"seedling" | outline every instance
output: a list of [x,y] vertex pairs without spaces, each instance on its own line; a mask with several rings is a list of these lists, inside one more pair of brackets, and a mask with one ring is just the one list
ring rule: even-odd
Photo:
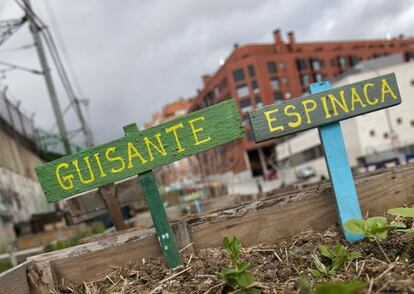
[[406,228],[406,224],[399,222],[393,222],[389,223],[385,217],[371,217],[364,220],[356,219],[352,219],[348,221],[344,224],[345,229],[349,232],[353,234],[365,234],[369,239],[374,240],[385,240],[387,237],[389,232],[398,229]]
[[[388,210],[388,214],[390,214],[399,217],[410,218],[414,218],[414,208],[405,207],[402,207],[398,208],[393,208]],[[407,263],[411,263],[413,261],[410,257],[410,252],[414,252],[414,242],[410,242],[407,246],[404,251],[403,258]],[[407,233],[412,234],[414,235],[414,222],[411,227],[411,228],[396,230]]]
[[361,253],[356,251],[348,252],[347,247],[338,244],[332,249],[325,246],[321,245],[319,247],[320,254],[330,260],[330,264],[328,265],[323,264],[317,256],[313,255],[314,263],[317,268],[310,271],[314,277],[319,277],[323,275],[335,275],[337,270],[343,266],[347,261],[351,261],[360,257],[361,257]]
[[375,241],[385,257],[389,263],[391,262],[383,249],[378,241],[387,239],[389,232],[395,230],[406,228],[406,224],[399,222],[390,222],[384,217],[372,217],[365,220],[356,219],[352,219],[348,221],[344,224],[344,228],[349,232],[353,234],[365,234],[367,238]]
[[255,283],[255,278],[252,273],[248,271],[253,266],[249,263],[241,262],[239,258],[240,254],[241,244],[240,240],[236,237],[231,238],[224,237],[223,241],[223,245],[224,249],[228,252],[232,268],[222,268],[218,275],[223,279],[225,283],[235,291],[234,293],[241,294],[259,294],[262,292],[258,289],[251,286]]
[[326,283],[318,285],[314,290],[308,281],[304,278],[299,278],[298,282],[301,294],[329,294],[333,293],[338,294],[355,294],[359,293],[361,289],[365,286],[364,282],[357,280],[353,280],[347,283]]

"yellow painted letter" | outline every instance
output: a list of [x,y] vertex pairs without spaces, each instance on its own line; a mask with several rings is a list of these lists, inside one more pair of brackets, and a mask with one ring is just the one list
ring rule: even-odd
[[366,106],[363,102],[357,91],[355,87],[352,87],[351,90],[351,96],[352,94],[351,101],[352,105],[351,106],[351,111],[354,111],[355,109],[355,103],[357,103],[361,104],[362,108],[365,108]]
[[177,145],[177,152],[180,153],[184,151],[185,149],[181,146],[177,132],[178,127],[179,128],[184,128],[183,123],[179,123],[179,124],[174,125],[168,128],[166,128],[166,132],[168,133],[173,132],[174,137]]
[[103,170],[102,165],[100,160],[100,156],[99,158],[100,154],[99,153],[95,153],[94,156],[96,160],[98,167],[100,171],[100,175],[101,177],[105,177],[106,175],[104,171]]
[[381,88],[382,95],[381,102],[384,102],[386,92],[387,94],[389,93],[393,99],[397,99],[396,95],[394,93],[388,83],[385,79],[382,79],[382,90]]
[[[311,124],[310,112],[314,111],[317,107],[317,103],[313,100],[310,99],[302,101],[302,102],[304,109],[308,124]],[[309,104],[309,108],[308,106]]]
[[86,164],[89,174],[90,178],[87,180],[84,179],[80,170],[78,160],[73,160],[72,163],[74,165],[79,177],[81,183],[87,184],[92,183],[95,179],[91,166],[89,161],[89,157],[87,156],[86,156],[83,158]]
[[166,156],[167,154],[162,143],[160,137],[161,137],[161,133],[157,133],[154,135],[157,140],[158,144],[158,146],[151,141],[150,141],[148,137],[144,137],[144,141],[146,145],[149,156],[150,161],[151,161],[155,160],[150,147],[151,146],[159,153],[163,156]]
[[327,102],[327,98],[326,96],[322,96],[321,99],[322,103],[325,113],[325,118],[328,119],[332,117],[328,108]]
[[56,177],[61,188],[65,190],[69,190],[73,188],[73,176],[72,174],[61,177],[60,170],[63,168],[67,169],[70,166],[66,163],[61,163],[57,165],[56,170]]
[[267,124],[268,122],[269,131],[271,132],[282,131],[284,130],[284,126],[276,126],[272,125],[272,122],[276,122],[277,121],[276,117],[270,117],[271,114],[278,112],[278,109],[276,108],[272,110],[265,111],[264,114],[266,118]]
[[125,166],[125,162],[123,158],[119,156],[111,157],[110,158],[110,154],[116,151],[116,147],[111,147],[107,149],[105,155],[106,159],[111,162],[119,161],[120,163],[120,167],[118,168],[111,168],[111,172],[114,173],[118,173],[124,170]]
[[205,120],[204,116],[200,116],[200,117],[195,118],[188,121],[191,127],[195,142],[195,145],[199,145],[207,142],[211,140],[211,136],[208,136],[207,138],[200,140],[198,137],[197,133],[201,132],[204,130],[201,127],[196,129],[194,126],[194,123],[198,121],[203,121]]
[[133,144],[134,143],[129,142],[128,145],[128,168],[132,168],[133,166],[132,159],[136,157],[140,160],[142,164],[148,163],[146,162],[148,161],[144,159],[138,151]]
[[373,83],[366,83],[363,88],[364,94],[364,98],[365,96],[366,102],[370,105],[376,105],[378,103],[379,99],[377,98],[373,98],[373,100],[370,100],[368,93],[368,87],[373,87],[376,85]]
[[285,106],[284,111],[285,115],[288,116],[294,116],[297,118],[295,122],[289,122],[288,125],[290,127],[295,128],[301,125],[302,120],[301,116],[298,111],[297,113],[296,111],[289,112],[289,109],[294,110],[297,108],[293,105],[288,104],[288,105]]
[[342,89],[339,93],[340,97],[341,97],[341,101],[340,101],[332,94],[328,94],[328,98],[330,99],[334,113],[332,113],[336,116],[338,116],[337,105],[346,113],[350,112],[349,111],[344,95],[344,91]]

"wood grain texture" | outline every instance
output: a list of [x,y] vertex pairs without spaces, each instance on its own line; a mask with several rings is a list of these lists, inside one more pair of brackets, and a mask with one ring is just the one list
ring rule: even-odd
[[228,100],[149,129],[144,130],[105,144],[91,148],[85,151],[53,161],[35,168],[40,183],[48,201],[51,202],[59,200],[129,177],[142,173],[183,158],[239,138],[245,133],[241,123],[238,109],[234,100]]
[[[342,134],[340,122],[335,122],[319,127],[319,133],[321,142],[324,152],[325,160],[329,174],[331,183],[333,188],[338,215],[341,226],[349,220],[352,219],[362,219],[362,217],[352,173],[349,164],[343,136]],[[328,81],[321,83],[315,83],[310,85],[310,92],[313,94],[329,90],[331,87]],[[354,242],[363,239],[365,235],[357,234],[352,234],[348,232],[343,228],[344,235],[349,242]]]
[[356,116],[378,110],[397,105],[401,103],[401,98],[394,73],[362,81],[326,91],[320,93],[287,100],[278,103],[253,110],[249,112],[249,117],[255,137],[256,142],[260,142],[274,138],[298,132]]
[[[235,235],[240,237],[245,246],[255,245],[259,243],[273,243],[311,228],[318,232],[325,229],[337,221],[334,199],[330,183],[327,181],[302,190],[287,192],[254,203],[224,210],[200,217],[187,220],[190,238],[195,251],[205,248],[221,246],[222,237]],[[110,265],[122,266],[132,262],[140,263],[144,259],[162,254],[154,229],[145,231],[129,232],[121,235],[66,249],[48,253],[30,258],[34,264],[50,261],[55,271],[56,281],[63,281],[67,284],[76,283],[102,278],[111,271]],[[414,204],[414,163],[406,166],[402,166],[374,172],[356,177],[355,181],[360,199],[362,212],[371,216],[384,214],[389,208]],[[177,243],[188,244],[188,239]]]
[[11,269],[0,274],[0,293],[11,294],[30,294],[29,286],[26,271],[31,262],[27,261]]
[[112,183],[106,185],[99,188],[99,191],[103,198],[107,208],[111,216],[112,221],[117,231],[119,231],[123,230],[127,228],[123,218],[120,205],[118,200],[116,186]]

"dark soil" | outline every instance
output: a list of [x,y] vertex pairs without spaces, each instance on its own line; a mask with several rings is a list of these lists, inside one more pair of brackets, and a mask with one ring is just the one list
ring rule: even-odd
[[[346,264],[344,268],[338,270],[335,276],[324,276],[320,278],[313,278],[309,271],[314,268],[311,255],[317,255],[322,261],[317,246],[321,244],[332,247],[338,242],[344,245],[348,244],[340,233],[338,228],[333,227],[321,233],[307,231],[289,240],[283,241],[276,244],[262,245],[243,249],[241,260],[246,261],[254,265],[253,272],[257,280],[257,287],[261,289],[263,293],[299,293],[297,283],[298,277],[304,277],[314,286],[321,283],[333,281],[349,281],[353,279],[358,279],[363,281],[367,284],[361,293],[414,293],[414,250],[404,257],[404,253],[413,236],[396,232],[391,234],[387,240],[379,242],[387,257],[386,258],[376,242],[364,240],[348,246],[349,249],[359,251],[363,257]],[[113,272],[101,280],[59,289],[59,293],[86,293],[90,294],[105,293],[164,293],[229,293],[229,289],[225,288],[221,280],[216,273],[223,267],[229,267],[229,262],[227,254],[223,249],[215,248],[202,250],[196,254],[184,256],[185,266],[173,270],[166,267],[163,258],[152,258],[124,268],[113,268]]]

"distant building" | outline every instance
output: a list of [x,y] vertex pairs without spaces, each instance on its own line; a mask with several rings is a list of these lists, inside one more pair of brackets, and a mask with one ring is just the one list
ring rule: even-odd
[[[402,103],[397,106],[355,117],[341,122],[342,130],[350,164],[355,173],[372,169],[414,161],[414,62],[404,63],[401,55],[396,55],[362,63],[345,75],[331,86],[336,87],[394,72],[396,76],[402,99]],[[297,174],[304,170],[311,170],[315,172],[316,176],[329,178],[317,129],[312,129],[287,138],[284,142],[277,145],[278,165],[283,171],[282,175],[287,182],[295,181]]]
[[[188,157],[157,169],[156,173],[162,183],[167,185],[175,183],[175,184],[180,183],[181,184],[188,181],[194,177],[194,170],[197,165],[197,161],[195,157]],[[146,129],[182,116],[188,113],[191,106],[192,101],[191,97],[190,99],[179,98],[179,99],[172,102],[166,105],[162,108],[161,112],[157,112],[153,113],[151,121],[144,123]]]
[[288,42],[284,41],[279,30],[274,32],[274,42],[270,44],[250,44],[242,46],[235,44],[233,50],[222,66],[213,75],[203,75],[203,88],[199,90],[191,105],[191,112],[234,97],[238,103],[241,115],[246,126],[247,136],[239,140],[205,152],[199,156],[207,174],[221,174],[226,173],[237,174],[243,177],[262,176],[271,172],[272,166],[276,161],[275,140],[258,144],[255,143],[252,132],[249,128],[247,111],[257,107],[300,96],[307,91],[310,83],[326,80],[334,80],[360,62],[395,53],[402,53],[405,62],[414,60],[414,39],[401,36],[394,39],[315,42],[297,42],[293,32],[288,32]]

